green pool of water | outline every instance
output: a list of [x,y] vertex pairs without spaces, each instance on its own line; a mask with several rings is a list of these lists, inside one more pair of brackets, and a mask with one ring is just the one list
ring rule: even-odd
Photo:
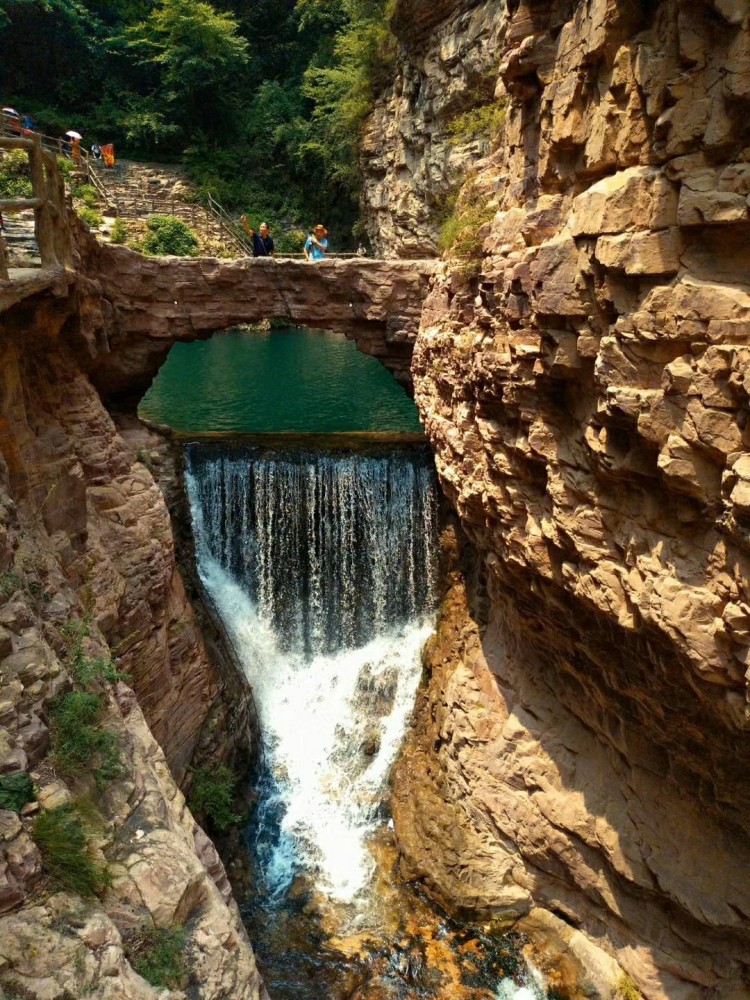
[[208,341],[175,344],[139,408],[140,415],[150,421],[184,432],[230,432],[256,434],[288,432],[325,434],[374,431],[413,432],[421,430],[415,404],[380,362],[359,352],[353,343],[334,333],[285,327],[267,332],[239,329],[216,334]]

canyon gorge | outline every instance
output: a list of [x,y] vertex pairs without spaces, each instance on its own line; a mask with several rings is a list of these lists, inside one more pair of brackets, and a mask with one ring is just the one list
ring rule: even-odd
[[[95,813],[95,852],[110,865],[111,885],[95,900],[46,891],[40,856],[25,818],[0,810],[0,983],[9,995],[60,1000],[66,996],[254,999],[266,995],[222,863],[184,801],[195,768],[250,759],[256,751],[250,699],[217,642],[199,627],[177,561],[169,509],[157,480],[178,476],[153,438],[134,428],[134,408],[175,341],[203,338],[236,323],[276,317],[341,331],[412,387],[444,495],[453,512],[442,542],[450,557],[435,634],[425,646],[422,688],[392,780],[392,810],[402,876],[419,884],[447,912],[515,927],[533,939],[568,942],[581,996],[657,1000],[746,1000],[750,995],[750,659],[748,398],[750,394],[750,9],[735,0],[551,0],[397,0],[392,24],[398,43],[392,82],[378,98],[362,137],[363,213],[381,260],[340,262],[157,260],[98,243],[71,215],[75,264],[53,287],[8,294],[0,318],[0,645],[0,774],[30,772],[43,810],[77,801]],[[116,660],[118,677],[96,688],[121,749],[120,771],[102,792],[93,776],[57,774],[49,764],[50,704],[65,691],[83,658]],[[192,992],[149,987],[130,962],[143,927],[184,926],[193,974]],[[502,110],[496,135],[459,136],[450,124],[476,106]],[[471,232],[459,252],[437,253],[440,228],[449,214]]]

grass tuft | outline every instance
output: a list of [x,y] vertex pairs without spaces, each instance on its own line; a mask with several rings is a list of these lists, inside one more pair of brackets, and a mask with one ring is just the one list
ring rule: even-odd
[[159,928],[146,932],[131,955],[130,960],[135,971],[155,987],[180,988],[186,984],[186,965],[184,955],[186,937],[182,927],[171,930]]
[[35,822],[33,829],[33,837],[42,854],[43,867],[59,888],[83,896],[90,897],[99,894],[111,882],[105,867],[98,864],[89,856],[86,837],[81,821],[71,806],[63,806],[42,813]]
[[83,691],[72,691],[64,695],[55,702],[51,709],[52,729],[52,756],[63,775],[74,776],[91,763],[95,764],[94,775],[98,785],[102,785],[121,774],[121,757],[115,734],[101,728],[103,700],[100,695]]

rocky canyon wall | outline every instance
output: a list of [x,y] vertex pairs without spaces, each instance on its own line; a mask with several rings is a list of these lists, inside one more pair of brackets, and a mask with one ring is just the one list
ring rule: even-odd
[[364,218],[375,252],[385,257],[419,258],[435,256],[440,228],[469,164],[488,151],[487,137],[464,137],[451,132],[451,125],[461,114],[494,93],[497,70],[497,54],[506,23],[498,14],[498,0],[445,0],[435,3],[418,0],[398,5],[394,25],[400,47],[394,83],[378,101],[366,127],[362,143],[363,183],[361,201]]
[[[206,651],[222,643],[212,627],[202,636],[176,564],[174,536],[164,494],[172,495],[171,512],[185,507],[171,453],[134,419],[133,410],[175,341],[196,339],[238,323],[277,317],[344,332],[406,382],[423,299],[435,262],[327,261],[314,266],[292,261],[148,259],[123,248],[100,245],[69,212],[75,269],[64,273],[24,272],[0,288],[0,720],[0,775],[30,775],[39,791],[41,814],[69,804],[83,816],[91,854],[107,865],[113,883],[94,900],[66,892],[49,897],[48,868],[32,838],[38,806],[31,804],[24,816],[0,808],[0,985],[29,996],[151,997],[157,995],[135,971],[139,947],[154,929],[178,929],[185,939],[186,987],[207,999],[257,1000],[265,994],[221,864],[212,844],[190,815],[176,783],[190,787],[190,766],[248,751],[252,719],[250,697],[229,664]],[[71,690],[103,701],[102,724],[117,743],[121,766],[103,791],[88,767],[55,773],[60,734],[58,707]],[[81,691],[80,660],[114,665],[128,684],[97,679]],[[86,646],[71,654],[70,629],[85,631]],[[29,950],[33,937],[45,943]]]
[[[128,997],[137,1000],[166,995],[135,972],[139,945],[156,929],[177,929],[184,936],[185,986],[215,1000],[229,996],[256,1000],[264,991],[223,867],[210,840],[195,822],[178,787],[199,748],[204,760],[249,743],[248,697],[208,656],[175,562],[173,537],[165,501],[150,471],[150,453],[131,447],[115,426],[86,372],[107,342],[105,316],[112,315],[99,286],[81,274],[69,276],[70,287],[30,297],[0,314],[0,776],[31,774],[40,805],[30,804],[23,816],[0,808],[0,987],[23,997]],[[92,680],[83,696],[102,701],[101,726],[115,741],[120,764],[107,781],[95,781],[93,764],[64,768],[50,751],[63,737],[55,707],[80,679],[80,671],[111,660],[128,683]],[[91,858],[107,867],[111,884],[95,898],[52,882],[32,833],[37,816],[68,804],[83,821]],[[89,721],[76,714],[74,753],[85,755]],[[168,992],[175,1000],[188,994],[177,989]]]
[[[468,165],[457,212],[481,205],[487,218],[460,259],[448,259],[425,304],[412,368],[416,393],[443,486],[477,552],[480,574],[469,600],[457,584],[429,661],[432,678],[395,781],[394,809],[407,872],[422,878],[447,905],[518,915],[540,902],[613,953],[649,1000],[738,1000],[750,996],[750,728],[747,673],[750,662],[750,469],[747,454],[750,341],[750,11],[732,2],[514,2],[484,10],[481,37],[495,39],[496,97],[507,105],[505,125],[489,155]],[[402,214],[398,163],[401,133],[395,125],[382,153],[364,160],[373,220],[387,213],[401,247],[423,239],[419,213],[430,213],[429,199]],[[464,24],[467,4],[442,4],[398,72],[415,74],[414,91],[429,87],[418,59],[449,27]],[[411,176],[438,170],[425,139]]]

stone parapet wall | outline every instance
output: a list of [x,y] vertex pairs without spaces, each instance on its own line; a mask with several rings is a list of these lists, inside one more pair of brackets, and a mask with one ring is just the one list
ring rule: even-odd
[[297,325],[338,331],[357,343],[359,349],[378,358],[403,384],[410,386],[410,363],[422,305],[436,263],[429,261],[388,261],[360,258],[315,262],[252,258],[226,262],[209,258],[145,258],[125,248],[100,245],[81,232],[81,292],[87,303],[82,330],[91,378],[99,391],[107,398],[124,394],[140,400],[174,342],[200,339],[233,326],[276,318]]

